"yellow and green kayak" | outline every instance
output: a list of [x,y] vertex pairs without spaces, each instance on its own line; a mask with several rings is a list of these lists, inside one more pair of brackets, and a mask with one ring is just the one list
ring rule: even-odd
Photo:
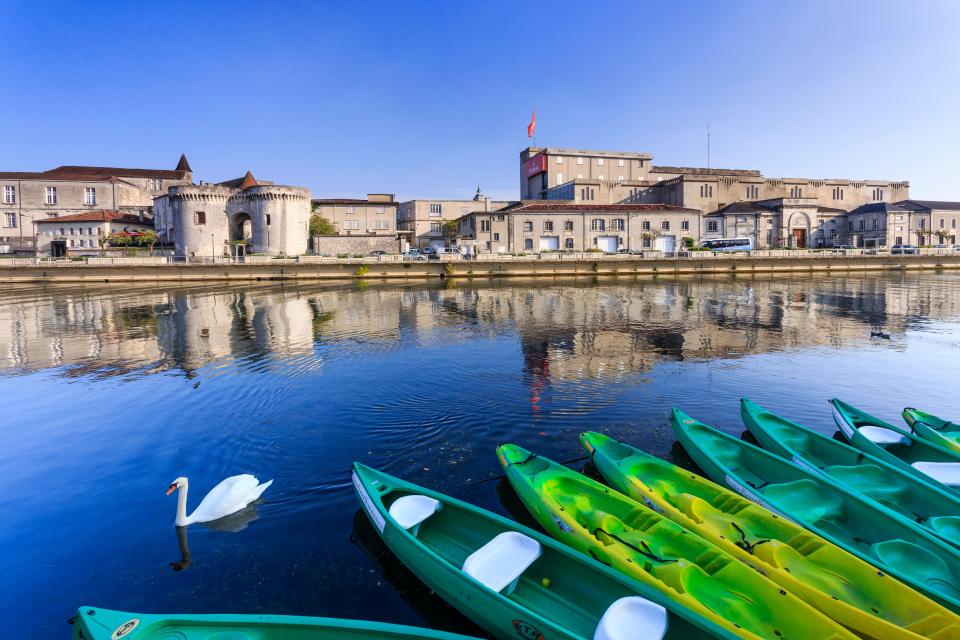
[[902,416],[915,434],[926,440],[960,453],[960,425],[932,414],[910,407],[903,409]]
[[839,547],[735,493],[704,478],[654,456],[595,432],[586,432],[579,437],[598,471],[614,488],[678,523],[764,574],[772,580],[864,638],[885,639],[960,638],[960,617],[947,609]]
[[685,449],[710,478],[723,483],[734,491],[776,513],[786,517],[892,575],[955,612],[960,612],[960,550],[915,526],[912,522],[864,497],[778,456],[698,421],[673,408],[670,425]]
[[543,528],[555,538],[646,585],[659,591],[672,600],[744,638],[811,640],[855,638],[848,630],[708,541],[628,497],[546,458],[535,455],[519,446],[506,444],[497,448],[498,457],[509,481],[524,504]]
[[77,615],[70,621],[73,625],[72,640],[419,640],[477,640],[466,636],[416,627],[377,622],[297,616],[249,614],[139,614],[92,607],[81,607]]

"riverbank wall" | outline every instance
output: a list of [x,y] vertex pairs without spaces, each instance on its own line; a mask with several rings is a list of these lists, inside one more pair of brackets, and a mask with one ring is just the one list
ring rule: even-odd
[[519,256],[492,261],[468,260],[413,262],[370,258],[341,259],[322,262],[311,262],[294,259],[236,263],[167,263],[159,259],[125,260],[78,262],[0,261],[0,283],[62,283],[66,282],[89,283],[172,281],[245,281],[379,279],[421,279],[596,276],[625,275],[663,276],[700,274],[721,275],[742,275],[776,273],[840,273],[864,271],[960,270],[960,253],[935,255],[857,256],[837,255],[794,257],[782,256],[737,256],[709,254],[676,258],[641,258],[627,255],[569,259],[545,259],[535,256]]

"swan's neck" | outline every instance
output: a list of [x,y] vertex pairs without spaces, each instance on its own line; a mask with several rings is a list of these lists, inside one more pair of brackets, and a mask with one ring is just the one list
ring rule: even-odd
[[178,501],[175,525],[179,527],[189,525],[189,520],[186,511],[188,488],[188,481],[185,480],[182,487],[178,491]]

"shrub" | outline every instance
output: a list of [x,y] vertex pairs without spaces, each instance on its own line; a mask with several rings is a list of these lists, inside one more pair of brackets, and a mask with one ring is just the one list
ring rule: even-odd
[[309,232],[311,236],[325,236],[336,235],[336,230],[333,224],[329,220],[322,216],[318,215],[312,215],[310,219],[309,228]]
[[360,265],[356,270],[355,274],[359,277],[363,277],[365,275],[369,272],[369,267],[366,265]]

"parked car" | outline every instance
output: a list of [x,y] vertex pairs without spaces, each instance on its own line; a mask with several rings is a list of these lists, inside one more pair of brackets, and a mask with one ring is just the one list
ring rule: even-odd
[[377,257],[385,255],[389,252],[382,250],[373,250],[366,255],[372,257]]
[[852,250],[857,248],[854,245],[850,244],[838,244],[840,245],[835,245],[834,248],[840,250]]
[[938,244],[934,246],[934,248],[942,250],[952,251],[956,251],[960,249],[960,245],[954,244]]
[[914,255],[918,253],[918,248],[914,245],[901,244],[899,245],[894,245],[891,249],[890,253],[893,254],[914,254]]
[[432,250],[428,257],[431,259],[440,259],[441,256],[445,256],[460,255],[459,251],[454,248],[443,247],[439,247]]
[[419,249],[411,249],[401,254],[404,260],[419,261],[425,261],[428,259],[426,254],[422,253]]

